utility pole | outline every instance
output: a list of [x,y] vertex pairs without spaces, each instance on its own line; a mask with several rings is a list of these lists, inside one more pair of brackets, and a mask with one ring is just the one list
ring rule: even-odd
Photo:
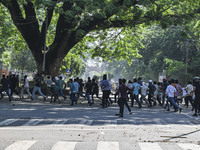
[[48,22],[48,15],[47,13],[46,20],[45,32],[44,43],[44,50],[43,61],[42,72],[44,73],[45,72],[45,68],[46,54],[46,38],[47,34]]

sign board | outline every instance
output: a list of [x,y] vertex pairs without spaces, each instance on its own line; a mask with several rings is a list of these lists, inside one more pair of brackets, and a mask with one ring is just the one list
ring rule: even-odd
[[71,69],[66,69],[66,74],[71,74]]

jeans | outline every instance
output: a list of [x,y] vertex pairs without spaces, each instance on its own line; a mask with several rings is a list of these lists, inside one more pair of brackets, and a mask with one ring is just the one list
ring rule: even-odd
[[141,104],[138,98],[138,95],[132,94],[131,97],[131,105],[133,108],[133,104],[134,98],[136,100],[140,108]]
[[75,101],[75,94],[77,93],[72,93],[71,91],[70,98],[72,102],[71,105],[73,105]]
[[174,100],[174,97],[168,97],[167,102],[167,106],[169,110],[170,108],[170,107],[169,100],[175,108],[176,109],[180,109],[180,108]]
[[3,99],[3,95],[2,92],[5,91],[9,97],[10,102],[11,100],[11,96],[9,90],[10,89],[6,89],[2,88],[0,91],[1,96]]
[[23,87],[21,90],[21,95],[23,98],[24,92],[25,89],[26,91],[31,98],[32,96],[29,90],[29,87]]
[[43,98],[45,98],[44,94],[41,92],[41,88],[37,86],[34,86],[33,92],[32,93],[32,97],[34,101],[35,99],[35,93],[37,90],[42,97],[43,95]]
[[86,93],[86,96],[88,100],[88,103],[91,103],[90,94],[91,93]]
[[64,98],[66,98],[64,94],[63,93],[63,89],[59,89],[59,94]]

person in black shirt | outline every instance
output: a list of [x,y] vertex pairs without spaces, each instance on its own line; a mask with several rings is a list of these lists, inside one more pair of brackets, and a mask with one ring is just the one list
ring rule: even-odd
[[90,97],[90,96],[92,92],[92,84],[91,80],[88,80],[88,81],[85,86],[86,90],[86,96],[88,100],[88,103],[91,107],[92,103]]
[[9,101],[11,101],[11,97],[9,91],[9,81],[6,77],[5,79],[5,75],[3,75],[3,78],[1,80],[2,87],[0,91],[1,97],[2,100],[3,96],[2,92],[5,91],[9,97]]
[[195,113],[191,116],[198,116],[198,113],[200,113],[200,84],[199,77],[195,77],[194,80],[194,90],[193,90],[195,94],[195,100],[193,105],[195,110]]
[[95,93],[96,95],[96,97],[99,98],[98,94],[99,96],[99,87],[97,83],[96,84],[95,79],[92,79],[92,102],[94,105],[94,98],[93,97]]

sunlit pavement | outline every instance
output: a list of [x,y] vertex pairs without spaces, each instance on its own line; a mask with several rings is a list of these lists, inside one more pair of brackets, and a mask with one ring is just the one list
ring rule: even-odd
[[191,108],[186,108],[181,104],[183,109],[182,113],[174,112],[171,108],[170,113],[160,106],[149,108],[145,105],[140,109],[135,105],[132,109],[133,113],[131,116],[125,107],[124,117],[122,119],[114,115],[119,112],[118,104],[112,104],[110,107],[102,109],[100,105],[101,100],[95,100],[95,104],[89,107],[85,99],[81,99],[76,106],[70,106],[70,102],[69,99],[65,101],[61,98],[62,102],[61,104],[55,103],[50,104],[50,98],[45,101],[40,97],[37,98],[39,99],[34,102],[28,99],[21,99],[17,98],[11,102],[8,102],[8,99],[4,99],[0,100],[0,150],[8,150],[13,148],[16,150],[20,149],[39,150],[45,150],[52,149],[56,150],[69,149],[91,150],[98,149],[110,149],[122,150],[141,149],[141,150],[174,149],[178,150],[185,149],[199,149],[200,140],[199,136],[200,130],[200,117],[192,117],[192,113]]

